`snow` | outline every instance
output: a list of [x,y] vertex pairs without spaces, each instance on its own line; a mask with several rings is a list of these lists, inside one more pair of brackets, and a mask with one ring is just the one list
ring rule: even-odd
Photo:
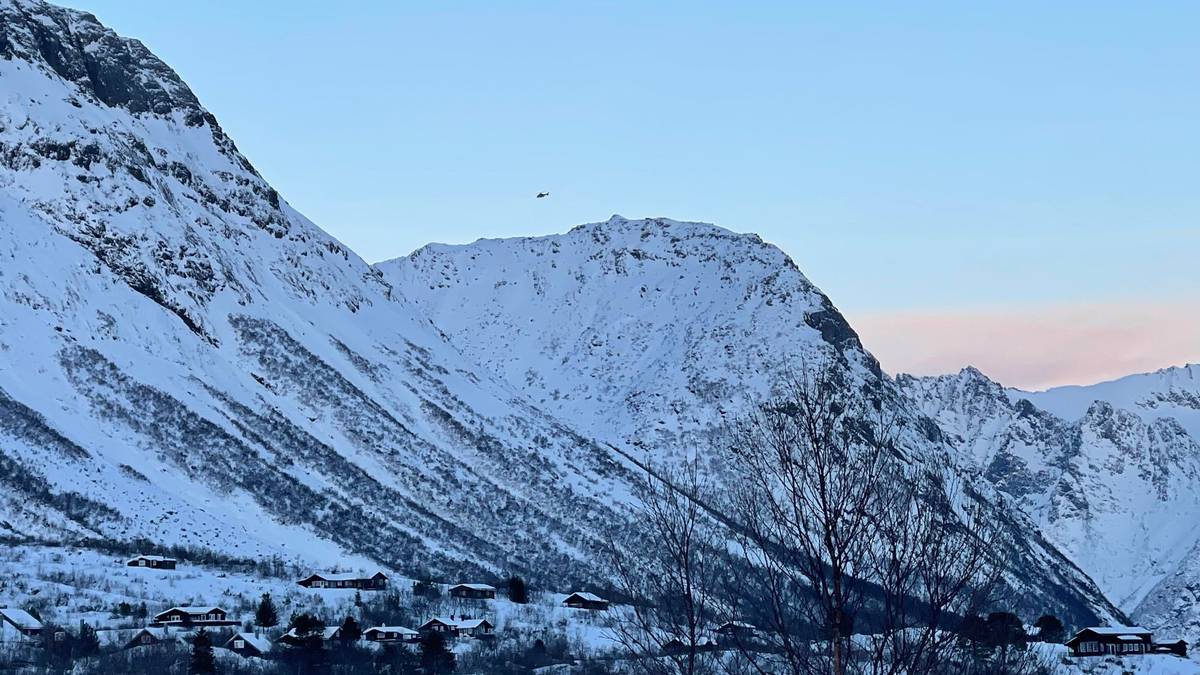
[[1200,364],[1188,364],[1183,366],[1166,368],[1151,373],[1135,374],[1110,381],[1084,386],[1062,386],[1039,392],[1031,392],[1014,389],[1008,390],[1011,398],[1026,398],[1041,408],[1066,419],[1076,419],[1083,416],[1095,401],[1105,401],[1117,407],[1136,412],[1148,421],[1162,416],[1176,419],[1195,438],[1200,438]]
[[[1092,387],[1076,387],[1035,394],[1007,389],[970,367],[955,375],[925,378],[897,377],[908,398],[944,430],[956,446],[960,463],[973,465],[1037,523],[1043,533],[1085,571],[1126,614],[1159,632],[1180,633],[1192,640],[1200,639],[1200,612],[1193,589],[1200,580],[1200,567],[1195,561],[1200,545],[1200,444],[1183,423],[1195,389],[1189,367],[1132,377]],[[1136,402],[1158,401],[1155,405],[1140,405]]]
[[[15,150],[0,163],[0,403],[20,411],[19,424],[0,423],[6,454],[45,489],[0,500],[0,535],[57,539],[142,540],[313,568],[370,568],[493,576],[514,571],[551,578],[570,569],[599,574],[590,551],[628,523],[632,476],[607,450],[531,403],[518,389],[470,365],[445,337],[357,256],[279,199],[212,121],[189,122],[200,109],[182,82],[166,87],[179,104],[167,113],[136,113],[102,103],[79,83],[59,76],[35,56],[0,60],[0,143]],[[37,22],[49,15],[80,25],[65,47],[116,38],[83,15],[30,2]],[[32,151],[43,141],[71,150],[66,161]],[[537,533],[503,515],[504,508],[545,524]],[[10,18],[16,47],[24,46],[23,15]],[[65,510],[77,494],[90,500],[82,514]],[[156,70],[134,74],[158,81],[168,76]],[[93,147],[98,160],[90,163],[82,150]]]
[[[26,0],[0,2],[13,57],[0,64],[0,218],[0,440],[18,478],[0,496],[0,535],[19,541],[94,541],[156,547],[276,563],[289,570],[331,568],[484,580],[519,571],[547,588],[565,577],[604,580],[608,572],[594,552],[617,534],[636,534],[637,459],[673,460],[706,452],[723,423],[772,391],[780,365],[837,360],[857,387],[895,393],[834,306],[781,251],[758,238],[702,223],[615,217],[548,237],[484,241],[461,247],[431,245],[402,260],[372,267],[283,201],[165,64],[77,12]],[[233,613],[266,587],[281,597],[316,602],[287,579],[201,573],[181,554],[178,574],[113,569],[113,558],[71,548],[72,568],[113,580],[121,592],[86,589],[98,601],[148,597],[156,608],[172,603],[221,601]],[[1096,587],[1020,522],[1014,531],[1024,566],[1012,575],[1023,596],[1109,617],[1111,609]],[[133,58],[103,63],[156,99],[150,111],[105,103],[86,77],[63,79],[37,46],[61,34],[60,60],[94,73],[92,59]],[[566,611],[551,615],[590,645],[606,642],[603,619]],[[920,434],[913,423],[899,445],[912,461],[937,461],[949,448]],[[33,584],[62,594],[71,590],[59,579],[38,577]],[[892,397],[901,418],[919,422],[911,407]],[[346,602],[351,595],[325,590],[331,602]],[[498,601],[497,626],[512,609]],[[979,481],[980,500],[995,494]]]
[[1126,635],[1129,633],[1139,633],[1143,634],[1150,633],[1150,630],[1137,626],[1107,626],[1103,627],[1090,627],[1083,629],[1100,635],[1116,635],[1124,637],[1133,637],[1139,639],[1135,637]]
[[43,627],[41,622],[26,611],[18,608],[8,608],[0,607],[0,618],[23,630],[39,630]]
[[226,642],[226,646],[232,647],[235,640],[242,640],[255,648],[261,653],[266,653],[271,651],[273,645],[270,641],[263,637],[252,633],[240,632],[235,634]]
[[328,581],[353,581],[371,578],[373,575],[358,573],[349,572],[345,573],[316,573],[310,576]]

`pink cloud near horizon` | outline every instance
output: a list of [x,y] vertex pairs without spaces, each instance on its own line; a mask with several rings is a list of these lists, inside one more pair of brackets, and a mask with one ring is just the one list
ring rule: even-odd
[[972,310],[934,310],[874,312],[848,317],[867,347],[880,361],[886,372],[928,375],[955,372],[968,365],[974,366],[1001,384],[1034,390],[1069,384],[1087,384],[1200,360],[1200,314],[1195,303],[1138,304],[1131,302]]

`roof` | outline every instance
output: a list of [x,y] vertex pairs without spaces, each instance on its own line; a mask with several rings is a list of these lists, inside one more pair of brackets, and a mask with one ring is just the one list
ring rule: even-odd
[[149,560],[154,561],[175,561],[175,559],[162,556],[158,555],[144,555],[140,554],[128,560],[131,562],[141,559]]
[[479,627],[485,624],[493,628],[493,624],[485,619],[469,619],[460,621],[457,623],[457,627],[461,629],[471,629]]
[[423,624],[420,628],[424,628],[436,622],[446,625],[457,627],[459,622],[447,617],[433,617]]
[[607,601],[594,594],[587,592],[573,592],[566,598],[576,597],[589,602],[607,602]]
[[147,633],[153,636],[158,640],[162,641],[167,640],[173,640],[179,642],[190,642],[196,633],[195,631],[183,631],[166,627],[146,627],[136,630],[125,643],[134,642],[142,633]]
[[487,591],[494,591],[497,589],[489,584],[471,583],[460,583],[452,587],[451,590],[455,588],[467,588],[472,590]]
[[318,578],[329,581],[350,581],[364,579],[369,579],[379,575],[386,576],[381,572],[377,572],[373,574],[363,574],[351,572],[341,573],[334,573],[319,572],[311,574],[307,579]]
[[[334,638],[340,630],[340,626],[330,626],[323,629],[321,636],[323,640],[329,640]],[[299,638],[295,628],[292,628],[284,634],[281,638],[288,637],[295,639]]]
[[26,611],[22,609],[10,608],[0,608],[0,616],[18,628],[26,630],[34,630],[41,629],[43,626],[41,622]]
[[1131,627],[1124,627],[1119,626],[1115,627],[1086,627],[1079,632],[1089,631],[1099,635],[1120,636],[1127,636],[1137,634],[1151,634],[1150,630],[1140,627],[1135,626]]
[[1109,637],[1124,641],[1141,641],[1150,639],[1151,631],[1142,627],[1134,626],[1108,626],[1106,627],[1086,627],[1075,634],[1071,639],[1065,642],[1069,645],[1079,642],[1086,632],[1095,635]]
[[220,607],[212,606],[176,606],[158,613],[156,616],[161,616],[177,610],[189,614],[204,614],[216,611],[225,612]]
[[738,629],[757,630],[756,626],[745,622],[737,621],[731,621],[721,624],[718,628],[718,630],[727,629]]
[[226,642],[226,646],[232,645],[233,641],[239,639],[243,640],[248,644],[254,647],[260,652],[267,652],[271,650],[272,645],[270,641],[264,637],[250,633],[240,632],[235,634]]
[[365,630],[364,633],[375,631],[384,632],[394,632],[398,633],[416,635],[417,631],[401,626],[375,626]]

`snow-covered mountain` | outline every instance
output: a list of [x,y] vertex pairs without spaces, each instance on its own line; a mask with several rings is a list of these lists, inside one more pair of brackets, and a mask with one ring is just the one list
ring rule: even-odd
[[615,215],[609,221],[578,226],[565,235],[480,241],[468,246],[429,245],[404,258],[376,265],[403,295],[419,307],[468,357],[525,391],[543,407],[584,426],[597,437],[659,453],[692,452],[723,418],[742,410],[746,403],[769,393],[774,366],[811,364],[831,358],[842,359],[859,381],[878,386],[880,370],[843,317],[782,251],[751,234],[737,234],[711,225],[658,219],[631,221]]
[[[908,424],[900,446],[910,461],[935,465],[953,450],[939,429],[887,379],[831,302],[776,247],[708,225],[616,218],[559,236],[427,249],[374,269],[290,207],[259,174],[177,75],[138,42],[117,36],[87,14],[32,0],[0,0],[0,490],[0,537],[59,541],[82,538],[184,544],[232,555],[280,554],[313,564],[379,564],[414,575],[518,572],[558,588],[606,574],[594,548],[612,535],[645,547],[629,507],[636,473],[624,454],[668,459],[702,451],[722,420],[768,392],[780,371],[827,359],[841,365],[858,391],[877,399]],[[1019,513],[990,502],[989,484],[978,480],[968,498],[986,500],[1006,532],[1014,604],[1055,611],[1074,624],[1119,614],[1090,581]]]
[[456,568],[583,576],[595,567],[591,549],[625,525],[628,473],[607,451],[536,408],[504,382],[464,367],[466,361],[365,262],[292,209],[256,172],[182,81],[138,42],[118,37],[87,14],[31,0],[0,0],[0,465],[0,535],[46,538],[77,536],[187,544],[233,554],[285,554],[328,564],[367,559],[415,574],[428,570],[447,576]]
[[1117,382],[1032,393],[1006,389],[970,367],[955,375],[921,378],[901,375],[896,380],[910,399],[942,428],[959,451],[961,464],[972,467],[1014,500],[1037,521],[1043,532],[1101,586],[1106,595],[1141,623],[1156,628],[1187,631],[1190,637],[1200,636],[1200,612],[1196,610],[1200,580],[1200,568],[1195,561],[1200,551],[1200,436],[1188,432],[1199,410],[1193,403],[1200,400],[1200,369],[1193,366],[1128,377]]
[[[880,401],[904,425],[899,444],[910,461],[936,466],[951,453],[936,425],[912,406],[884,374],[840,313],[783,252],[753,235],[737,234],[712,225],[659,219],[629,220],[616,215],[607,221],[582,225],[563,235],[479,241],[465,246],[429,245],[408,256],[376,265],[399,292],[423,311],[467,357],[526,392],[538,405],[641,460],[664,462],[691,455],[714,461],[713,439],[726,421],[771,392],[780,375],[829,361],[843,368],[853,389]],[[1091,584],[1017,513],[995,506],[995,518],[1008,526],[1014,540],[1008,554],[1022,579],[1014,580],[1019,596],[1040,585]],[[1062,612],[1079,617],[1079,609],[1058,605]],[[991,486],[980,480],[973,487],[984,494]]]
[[1039,392],[1029,392],[1016,389],[1008,389],[1010,398],[1025,398],[1047,411],[1067,419],[1080,418],[1095,400],[1100,400],[1129,411],[1148,421],[1160,418],[1173,418],[1194,438],[1200,439],[1200,364],[1189,364],[1181,367],[1170,367],[1150,373],[1130,375],[1116,380],[1085,386],[1062,386]]

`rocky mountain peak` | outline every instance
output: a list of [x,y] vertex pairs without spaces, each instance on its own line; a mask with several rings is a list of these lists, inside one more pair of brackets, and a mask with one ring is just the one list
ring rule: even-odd
[[199,125],[206,114],[193,93],[174,71],[154,55],[138,40],[121,37],[103,25],[90,13],[60,7],[38,0],[0,0],[0,58],[21,59],[51,71],[78,86],[80,92],[108,106],[123,108],[133,113],[153,113],[162,116],[178,110],[186,113],[194,125]]

